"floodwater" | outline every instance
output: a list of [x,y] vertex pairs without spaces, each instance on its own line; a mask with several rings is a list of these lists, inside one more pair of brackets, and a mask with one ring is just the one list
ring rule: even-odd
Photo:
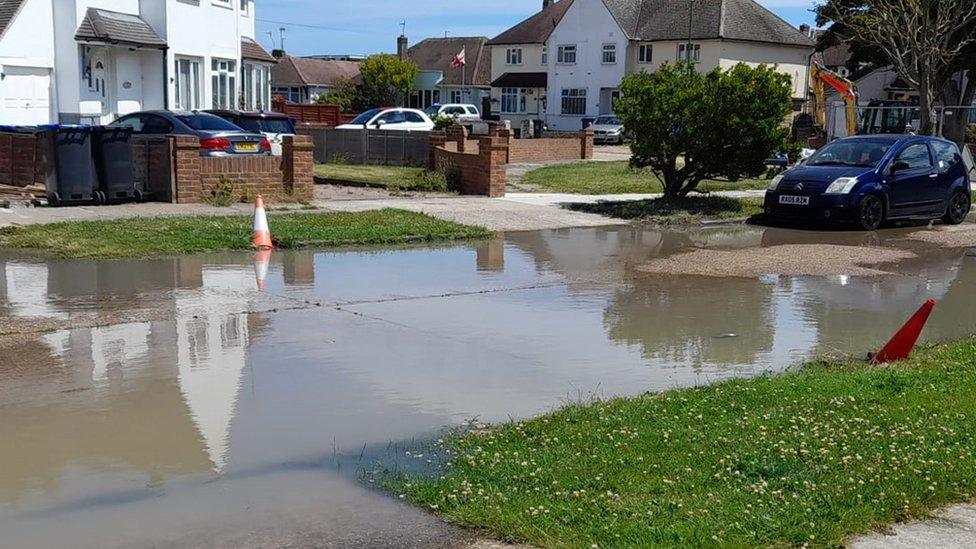
[[[941,301],[925,334],[931,341],[976,333],[976,260],[960,251],[914,246],[920,257],[894,267],[898,277],[770,277],[731,279],[641,275],[632,268],[645,260],[695,247],[737,248],[786,243],[896,244],[906,230],[888,231],[885,236],[730,227],[684,232],[621,227],[513,233],[488,242],[437,247],[372,250],[274,252],[260,291],[251,254],[220,254],[147,261],[60,261],[0,255],[0,318],[86,319],[88,326],[0,344],[0,547],[223,546],[437,546],[464,541],[464,534],[367,486],[358,471],[472,418],[490,422],[532,416],[575,399],[656,391],[779,370],[824,352],[865,353],[876,348],[928,297]],[[134,312],[148,319],[118,323],[116,312]]]

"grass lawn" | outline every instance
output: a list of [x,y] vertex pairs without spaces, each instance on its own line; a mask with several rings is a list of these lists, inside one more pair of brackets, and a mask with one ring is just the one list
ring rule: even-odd
[[722,383],[709,387],[575,405],[543,417],[449,437],[445,442],[451,460],[444,470],[408,478],[390,473],[382,481],[398,494],[457,523],[484,529],[504,539],[522,541],[546,547],[683,546],[839,546],[850,534],[866,532],[900,520],[925,516],[930,510],[976,496],[976,339],[925,349],[906,362],[881,368],[860,362],[815,362],[790,373]]
[[[134,258],[222,250],[251,250],[252,216],[192,216],[124,219],[105,221],[68,222],[0,229],[0,248],[34,250],[75,258]],[[283,248],[364,244],[382,244],[486,237],[489,233],[485,229],[444,221],[422,214],[399,210],[388,209],[360,212],[300,213],[269,213],[269,225],[279,246]]]
[[748,218],[762,213],[763,198],[738,199],[719,196],[691,196],[681,199],[669,200],[659,199],[651,200],[570,204],[569,209],[624,219],[637,220],[655,224],[683,224],[699,222],[705,220],[727,220]]
[[[627,161],[615,161],[613,162],[591,162],[550,166],[528,172],[522,179],[522,183],[538,186],[553,192],[580,194],[625,194],[629,193],[646,194],[662,192],[662,186],[650,171],[632,169]],[[758,189],[766,189],[769,181],[754,179],[745,179],[734,183],[723,181],[705,181],[698,188],[702,190],[711,191]]]
[[398,190],[411,190],[413,184],[424,171],[421,167],[357,165],[347,164],[316,164],[314,168],[315,177],[360,183],[383,188],[394,188]]

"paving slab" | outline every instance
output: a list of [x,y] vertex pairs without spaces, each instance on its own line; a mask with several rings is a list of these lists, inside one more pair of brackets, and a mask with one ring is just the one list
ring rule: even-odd
[[907,548],[948,549],[976,547],[976,505],[956,505],[939,512],[930,520],[896,525],[891,533],[877,533],[852,539],[848,546],[854,549],[892,549]]

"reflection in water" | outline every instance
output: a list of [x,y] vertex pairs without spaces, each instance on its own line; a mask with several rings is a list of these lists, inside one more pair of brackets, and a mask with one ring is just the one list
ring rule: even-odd
[[406,545],[419,544],[394,518],[410,512],[357,486],[339,465],[377,459],[390,442],[423,438],[472,416],[493,421],[543,412],[578,395],[636,393],[779,369],[824,351],[865,352],[884,340],[927,297],[941,300],[926,335],[931,339],[969,334],[976,325],[976,258],[963,258],[962,252],[930,251],[898,268],[900,276],[880,278],[767,276],[757,279],[710,279],[641,275],[632,268],[649,258],[697,247],[737,248],[803,240],[810,234],[737,227],[686,232],[623,227],[519,233],[469,245],[359,252],[275,252],[270,259],[265,292],[259,292],[250,254],[223,254],[148,261],[93,262],[35,261],[0,256],[0,314],[15,318],[72,316],[138,308],[156,310],[162,321],[116,323],[49,334],[2,349],[0,362],[0,529],[17,545],[95,546],[120,543],[114,524],[129,523],[125,540],[150,545],[182,531],[201,544],[234,545],[227,532],[277,531],[281,517],[304,517],[289,528],[341,540],[379,529]]

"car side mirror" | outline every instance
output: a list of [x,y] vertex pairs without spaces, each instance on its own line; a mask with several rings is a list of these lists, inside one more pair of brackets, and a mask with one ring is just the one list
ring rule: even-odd
[[380,120],[375,123],[375,127],[378,128],[379,128],[387,123],[386,122],[385,120]]
[[893,163],[890,168],[889,173],[894,174],[898,172],[904,171],[910,168],[910,166],[907,162],[899,161]]

